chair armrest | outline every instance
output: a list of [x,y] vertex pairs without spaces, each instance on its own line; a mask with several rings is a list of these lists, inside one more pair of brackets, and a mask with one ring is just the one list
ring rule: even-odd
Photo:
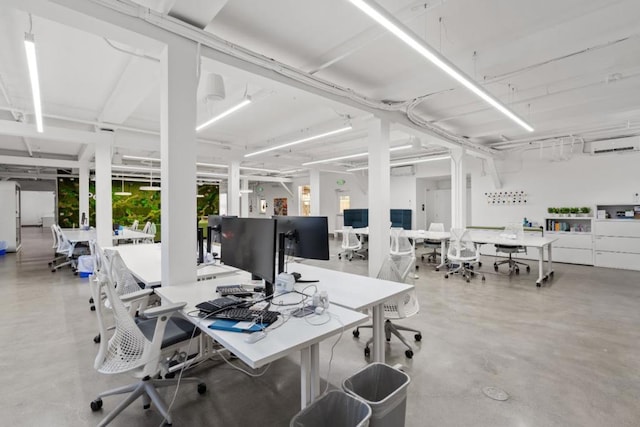
[[128,303],[144,297],[147,297],[153,293],[153,289],[142,289],[142,290],[123,295],[120,298],[123,303]]
[[168,304],[152,308],[144,311],[142,315],[148,318],[153,318],[158,317],[162,315],[172,313],[180,310],[188,304],[185,302],[180,302],[178,303]]

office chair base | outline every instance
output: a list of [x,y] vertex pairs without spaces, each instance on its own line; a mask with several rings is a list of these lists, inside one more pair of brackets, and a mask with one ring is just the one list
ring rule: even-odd
[[156,379],[146,378],[136,383],[110,390],[99,394],[97,398],[89,404],[93,412],[101,409],[103,404],[102,398],[113,395],[129,393],[129,396],[111,411],[98,425],[105,426],[111,422],[114,418],[136,400],[141,396],[143,400],[143,408],[148,409],[152,401],[157,409],[164,418],[166,424],[172,424],[172,420],[166,404],[157,391],[158,388],[171,386],[179,383],[194,383],[198,384],[197,390],[200,395],[206,393],[206,384],[197,378],[167,379]]
[[[396,336],[408,349],[404,352],[407,358],[412,358],[414,353],[412,347],[400,333],[400,331],[415,332],[414,338],[416,342],[420,342],[422,338],[422,334],[419,330],[399,325],[396,325],[387,318],[384,325],[385,338],[389,343],[392,335]],[[370,357],[370,346],[374,340],[372,336],[367,342],[365,346],[364,353],[365,357]],[[359,337],[359,329],[364,328],[371,329],[374,325],[365,325],[356,328],[353,332],[354,337]]]
[[509,258],[501,261],[494,262],[494,269],[496,272],[499,270],[499,266],[503,264],[508,264],[509,268],[508,274],[510,275],[514,273],[517,275],[519,275],[520,270],[518,266],[520,265],[526,267],[526,272],[529,273],[531,268],[528,264],[514,260],[510,255]]
[[[454,274],[458,274],[464,278],[467,283],[470,283],[470,279],[477,274],[474,270],[472,265],[468,263],[461,263],[456,265],[458,266],[451,269],[451,266],[448,271],[444,274],[445,279],[449,278],[449,275]],[[486,280],[484,274],[481,274],[481,279],[483,282]],[[478,266],[481,266],[481,263],[478,263]]]

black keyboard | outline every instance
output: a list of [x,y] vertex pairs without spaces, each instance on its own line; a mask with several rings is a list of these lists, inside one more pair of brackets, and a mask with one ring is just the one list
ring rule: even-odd
[[226,285],[217,287],[217,292],[223,297],[231,295],[238,297],[246,297],[254,295],[252,292],[244,288],[240,285]]
[[218,311],[224,309],[225,307],[236,306],[242,304],[243,302],[233,298],[223,297],[208,301],[200,303],[196,306],[200,311],[206,313],[210,313]]
[[245,308],[232,308],[218,313],[212,314],[209,318],[221,319],[225,319],[237,321],[249,321],[251,322],[256,321],[257,323],[270,324],[276,321],[280,313],[274,311],[256,310],[252,310]]

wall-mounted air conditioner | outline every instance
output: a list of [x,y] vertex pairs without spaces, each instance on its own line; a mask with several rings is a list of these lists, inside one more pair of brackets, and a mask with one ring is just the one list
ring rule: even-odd
[[391,168],[390,172],[391,176],[407,176],[414,175],[415,173],[415,169],[414,165],[403,165],[405,166],[401,166],[391,167]]
[[598,155],[615,153],[634,152],[640,151],[640,136],[621,138],[590,142],[590,151],[592,155]]

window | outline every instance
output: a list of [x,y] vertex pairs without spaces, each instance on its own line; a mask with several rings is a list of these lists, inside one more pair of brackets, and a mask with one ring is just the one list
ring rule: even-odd
[[343,214],[345,209],[350,209],[350,196],[348,195],[340,195],[339,198],[339,210],[340,214]]

